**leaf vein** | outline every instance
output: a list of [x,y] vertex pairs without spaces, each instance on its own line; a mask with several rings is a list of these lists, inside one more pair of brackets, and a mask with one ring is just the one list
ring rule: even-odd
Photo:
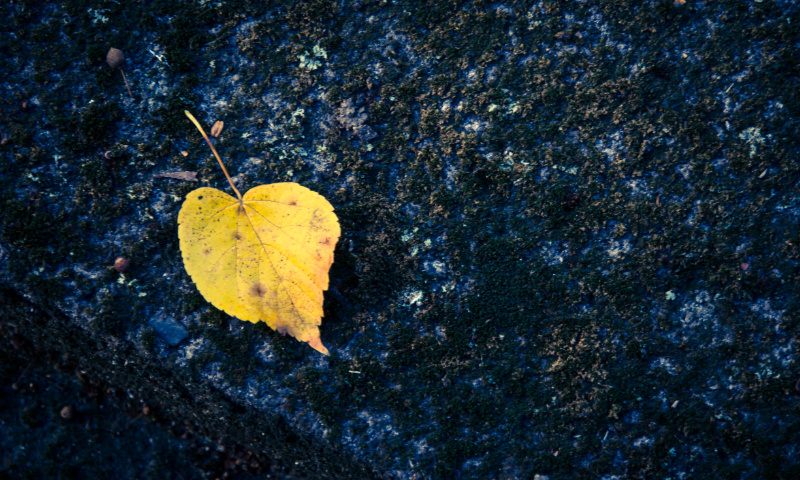
[[[287,287],[286,287],[284,278],[281,276],[269,255],[269,252],[266,247],[254,225],[246,209],[242,210],[246,218],[257,238],[271,265],[273,270],[280,281],[279,282],[285,293],[292,305],[293,310],[296,316],[297,317],[302,320],[302,316],[299,311]],[[268,221],[270,221],[254,209],[252,209]],[[278,248],[273,250],[278,251]]]
[[[288,237],[288,238],[296,243],[300,244],[302,243],[287,233],[283,232],[282,227],[278,226],[267,217],[257,210],[252,207],[248,207],[272,225],[282,233]],[[257,231],[251,221],[251,225],[259,238],[260,242],[260,238]]]
[[201,229],[201,231],[204,231],[213,219],[216,216],[232,206],[234,206],[239,202],[226,206],[210,215],[206,223]]

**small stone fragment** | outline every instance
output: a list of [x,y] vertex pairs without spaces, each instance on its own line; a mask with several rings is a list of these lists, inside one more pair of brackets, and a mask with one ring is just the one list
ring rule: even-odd
[[60,415],[63,419],[68,420],[72,418],[73,414],[73,408],[70,406],[65,406],[60,410]]
[[130,261],[127,259],[123,257],[119,257],[115,260],[114,265],[114,269],[120,273],[124,273],[125,272],[129,269],[130,265]]
[[215,138],[219,136],[221,132],[224,127],[224,122],[222,121],[216,121],[212,127],[211,131],[211,135]]
[[160,314],[150,319],[148,322],[155,330],[157,334],[171,346],[177,346],[188,337],[188,333],[182,325],[170,317]]

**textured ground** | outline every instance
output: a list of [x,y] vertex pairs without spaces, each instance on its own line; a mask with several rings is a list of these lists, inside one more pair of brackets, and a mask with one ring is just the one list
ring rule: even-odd
[[2,453],[1,479],[103,479],[112,478],[149,479],[227,478],[244,479],[256,478],[295,479],[290,466],[278,465],[252,451],[225,444],[220,438],[212,442],[207,432],[195,431],[193,427],[161,417],[157,411],[111,386],[95,382],[66,359],[24,360],[30,346],[16,338],[12,356],[5,349],[0,360],[0,449]]
[[[800,477],[800,312],[800,189],[800,7],[789,1],[517,2],[373,1],[233,2],[18,2],[3,4],[0,144],[0,334],[11,361],[2,378],[15,379],[35,356],[43,372],[65,360],[94,384],[122,391],[121,413],[148,404],[158,415],[130,432],[134,439],[155,438],[173,422],[244,453],[249,449],[269,468],[311,478],[495,478],[602,479],[669,478],[794,479]],[[215,161],[182,112],[189,108],[206,126],[223,119],[226,126],[216,144],[240,187],[292,180],[323,194],[334,206],[342,224],[321,330],[330,358],[273,331],[228,317],[203,301],[183,269],[177,239],[177,214],[184,196],[198,186],[229,188]],[[18,423],[3,418],[3,433],[21,439],[31,427],[59,436],[57,422],[26,423],[21,413]],[[133,99],[104,58],[110,46],[124,50]],[[43,386],[12,401],[55,406]],[[198,172],[198,184],[152,176],[181,170]],[[184,471],[212,478],[215,465],[188,463]],[[21,457],[5,457],[0,473],[24,470]],[[111,267],[117,255],[131,259],[131,269],[122,275]],[[107,441],[115,455],[139,455]]]

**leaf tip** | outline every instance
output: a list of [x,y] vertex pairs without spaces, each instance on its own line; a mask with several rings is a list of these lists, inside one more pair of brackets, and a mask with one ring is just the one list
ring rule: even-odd
[[319,337],[315,337],[307,341],[310,346],[319,352],[327,356],[329,353],[328,349],[323,345]]

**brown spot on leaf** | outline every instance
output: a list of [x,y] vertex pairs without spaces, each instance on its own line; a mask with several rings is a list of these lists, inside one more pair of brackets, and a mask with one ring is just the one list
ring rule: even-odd
[[250,293],[255,296],[262,297],[263,297],[267,290],[266,289],[260,282],[256,281],[251,285],[250,289]]

